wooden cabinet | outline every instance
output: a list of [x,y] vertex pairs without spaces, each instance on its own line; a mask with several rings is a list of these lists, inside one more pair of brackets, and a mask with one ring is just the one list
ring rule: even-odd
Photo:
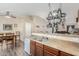
[[48,46],[44,45],[44,56],[55,56],[59,55],[59,50],[58,50],[54,48],[52,48]]
[[32,41],[31,39],[30,44],[30,54],[33,56],[74,56],[70,54],[59,50],[48,46],[42,44],[35,41]]
[[60,51],[60,56],[74,56],[70,54],[62,51]]
[[43,44],[36,42],[36,56],[43,56]]
[[33,56],[43,56],[43,44],[36,42],[31,40],[30,43],[30,54]]
[[56,55],[48,51],[44,50],[44,56],[56,56]]
[[36,43],[35,41],[30,40],[30,53],[32,56],[36,56],[35,55]]

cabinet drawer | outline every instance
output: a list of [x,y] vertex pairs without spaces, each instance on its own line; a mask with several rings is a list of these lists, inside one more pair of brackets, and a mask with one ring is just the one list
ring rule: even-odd
[[44,51],[44,56],[56,56],[56,55],[45,50]]
[[44,46],[44,50],[46,50],[51,53],[57,55],[59,55],[59,50],[58,50],[54,48],[49,47],[45,45]]
[[60,51],[60,56],[74,56],[70,54],[62,51]]
[[36,46],[38,46],[42,48],[43,48],[43,44],[36,42]]
[[38,46],[36,46],[36,56],[43,56],[43,48],[42,48]]

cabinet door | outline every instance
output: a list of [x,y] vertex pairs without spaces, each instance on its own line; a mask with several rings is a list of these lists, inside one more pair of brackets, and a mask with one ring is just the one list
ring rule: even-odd
[[56,55],[45,50],[44,51],[44,56],[56,56]]
[[42,48],[38,46],[36,46],[36,56],[43,56],[43,48]]
[[43,44],[39,43],[36,42],[36,56],[43,56]]
[[31,40],[30,43],[30,54],[33,56],[35,56],[35,48],[36,42]]
[[60,56],[74,56],[70,54],[65,52],[60,51]]
[[44,45],[44,50],[45,50],[53,54],[53,55],[57,55],[55,56],[59,55],[59,50],[56,49],[48,46]]

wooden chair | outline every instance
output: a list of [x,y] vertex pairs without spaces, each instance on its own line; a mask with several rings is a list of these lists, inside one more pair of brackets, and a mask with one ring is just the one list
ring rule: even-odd
[[15,42],[16,46],[19,46],[20,42],[20,32],[18,31],[16,31],[15,36],[16,34],[15,38]]
[[13,45],[14,33],[6,33],[5,35],[6,37],[5,39],[7,47],[7,50],[9,45],[12,46],[13,49]]
[[2,51],[3,49],[3,35],[5,34],[1,33],[0,34],[0,44]]

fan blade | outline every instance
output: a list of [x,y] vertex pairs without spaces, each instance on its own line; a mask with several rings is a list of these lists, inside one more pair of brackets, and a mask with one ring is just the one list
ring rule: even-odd
[[10,17],[15,18],[17,18],[15,16],[11,15],[10,16]]
[[6,11],[6,13],[5,14],[1,13],[0,12],[0,16],[7,16],[12,18],[16,18],[14,15],[10,14],[10,11]]

